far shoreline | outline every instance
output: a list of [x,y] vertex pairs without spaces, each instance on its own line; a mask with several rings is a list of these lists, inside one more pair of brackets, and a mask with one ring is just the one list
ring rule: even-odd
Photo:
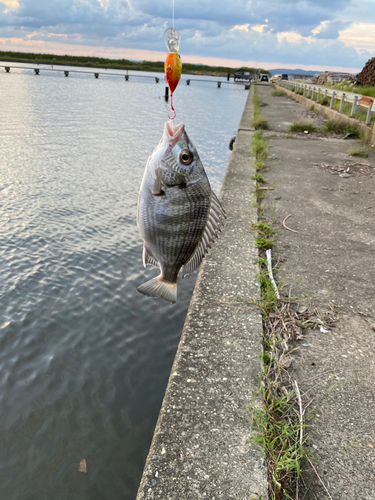
[[[82,67],[97,69],[111,69],[129,71],[149,71],[159,73],[164,73],[164,62],[160,61],[155,62],[151,61],[143,61],[135,62],[125,59],[121,60],[117,59],[108,59],[92,57],[68,56],[69,55],[62,56],[51,54],[25,53],[21,52],[14,52],[21,57],[9,57],[10,52],[4,51],[0,51],[0,61],[7,63],[19,63],[43,65]],[[201,76],[227,77],[229,73],[233,78],[236,71],[241,68],[219,67],[202,65],[196,65],[189,63],[183,63],[183,74]],[[252,71],[265,73],[271,76],[271,72],[260,68],[246,68]],[[76,59],[84,59],[82,62]],[[124,62],[119,64],[119,61]]]

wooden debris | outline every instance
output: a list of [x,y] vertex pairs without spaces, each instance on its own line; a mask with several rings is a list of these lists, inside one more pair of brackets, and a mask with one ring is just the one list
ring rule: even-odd
[[332,85],[340,82],[344,80],[348,80],[354,84],[356,80],[355,75],[348,73],[344,73],[325,71],[326,72],[314,76],[312,80],[312,84],[323,85]]
[[375,57],[369,59],[362,70],[358,75],[357,73],[357,79],[360,84],[365,85],[375,85]]
[[332,165],[323,161],[318,167],[325,170],[334,175],[338,175],[343,178],[346,178],[354,176],[360,176],[371,177],[374,172],[372,166],[362,163],[357,163],[347,161],[343,163]]

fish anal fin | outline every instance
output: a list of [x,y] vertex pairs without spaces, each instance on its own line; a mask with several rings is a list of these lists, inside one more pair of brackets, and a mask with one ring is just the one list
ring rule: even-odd
[[149,297],[161,298],[166,301],[173,303],[176,303],[177,299],[177,282],[175,283],[169,282],[161,278],[161,274],[151,280],[139,286],[137,289],[138,292]]
[[148,264],[158,267],[160,266],[154,257],[150,255],[149,251],[147,249],[145,243],[143,246],[143,264],[145,268]]
[[196,270],[201,263],[204,257],[208,252],[221,229],[225,217],[225,213],[216,195],[211,190],[211,201],[210,208],[205,227],[202,233],[201,240],[193,254],[187,262],[180,270],[179,274],[182,278]]

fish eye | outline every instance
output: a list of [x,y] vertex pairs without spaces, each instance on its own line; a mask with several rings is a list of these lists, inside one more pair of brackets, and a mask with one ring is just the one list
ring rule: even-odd
[[189,165],[192,163],[193,159],[194,158],[192,153],[189,150],[185,149],[186,150],[182,150],[180,154],[180,160],[183,165]]

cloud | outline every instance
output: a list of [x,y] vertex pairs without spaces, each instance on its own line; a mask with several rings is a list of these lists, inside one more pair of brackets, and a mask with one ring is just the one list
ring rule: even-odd
[[232,31],[240,30],[245,31],[249,31],[249,28],[250,24],[248,23],[246,24],[240,25],[236,25],[232,28],[229,30]]
[[19,6],[18,0],[1,0],[0,3],[2,3],[10,7],[14,8],[18,8]]
[[[296,65],[341,66],[362,67],[372,46],[371,37],[375,38],[370,30],[359,28],[351,19],[357,3],[361,5],[363,19],[354,18],[356,23],[371,24],[375,13],[371,8],[373,0],[275,0],[264,2],[257,0],[205,0],[191,0],[187,2],[175,2],[175,25],[181,33],[181,53],[183,60],[190,56],[198,59],[202,57],[247,61],[256,58],[265,64],[275,61],[285,66]],[[9,40],[24,40],[25,47],[42,45],[44,50],[49,51],[65,43],[67,54],[78,47],[91,47],[90,51],[95,52],[95,47],[106,47],[106,54],[113,53],[115,57],[130,50],[158,51],[162,53],[166,50],[163,33],[172,24],[172,1],[166,0],[74,0],[0,0],[7,7],[0,17],[0,37]],[[9,7],[17,3],[17,8]]]
[[339,35],[339,40],[344,43],[345,46],[349,47],[353,47],[358,53],[362,54],[366,52],[371,54],[375,53],[375,23],[358,22],[354,22],[347,28],[341,31]]
[[268,25],[264,24],[257,24],[259,25],[255,25],[250,28],[254,31],[256,31],[261,33],[265,30],[263,29]]
[[327,29],[327,27],[330,22],[329,20],[324,20],[326,21],[321,21],[319,25],[310,32],[312,32],[314,36],[318,34]]
[[314,37],[310,36],[304,37],[299,33],[295,31],[291,31],[287,32],[280,32],[276,34],[277,38],[277,40],[280,44],[283,40],[285,40],[290,43],[297,44],[298,44],[303,41],[305,41],[310,44],[316,42],[316,38],[315,40]]

